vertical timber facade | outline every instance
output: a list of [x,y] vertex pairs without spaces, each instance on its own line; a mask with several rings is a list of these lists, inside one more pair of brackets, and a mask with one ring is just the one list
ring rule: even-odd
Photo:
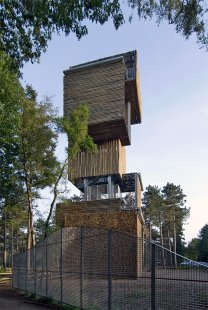
[[[125,147],[131,144],[131,125],[141,123],[141,103],[137,63],[137,51],[132,51],[126,53],[105,58],[71,67],[64,71],[64,115],[68,117],[74,108],[83,103],[88,105],[90,114],[88,127],[89,133],[97,145],[97,152],[82,151],[71,161],[69,169],[69,179],[84,195],[84,201],[57,205],[56,217],[57,223],[61,226],[87,226],[96,228],[113,229],[130,233],[142,238],[144,221],[141,209],[141,201],[142,181],[139,173],[126,173],[126,152]],[[142,267],[143,254],[142,241],[135,245],[135,250],[132,258],[132,276],[138,275]],[[126,193],[135,193],[130,196]],[[130,200],[123,196],[132,198]],[[121,265],[125,264],[122,260]]]

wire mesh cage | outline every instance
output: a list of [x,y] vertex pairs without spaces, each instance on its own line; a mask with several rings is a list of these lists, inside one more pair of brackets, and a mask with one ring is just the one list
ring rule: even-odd
[[149,309],[153,310],[170,309],[191,309],[195,310],[208,308],[208,264],[192,261],[154,243],[123,232],[83,227],[68,227],[57,231],[28,251],[14,256],[13,279],[13,287],[21,290],[48,297],[61,302],[75,306],[81,309],[96,309],[100,310],[115,309],[124,310]]

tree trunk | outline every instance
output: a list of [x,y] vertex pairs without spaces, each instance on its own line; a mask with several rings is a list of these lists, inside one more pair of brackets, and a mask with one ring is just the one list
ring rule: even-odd
[[11,268],[13,268],[13,262],[14,248],[14,236],[13,225],[11,228]]
[[174,267],[177,268],[177,257],[176,250],[177,252],[176,245],[176,241],[177,243],[176,236],[176,231],[175,216],[175,211],[174,209],[173,222],[173,236],[174,252]]
[[27,249],[28,251],[31,247],[31,223],[30,216],[31,218],[30,213],[29,209],[28,208],[28,220],[27,235]]
[[16,232],[16,253],[19,253],[19,229],[17,229]]
[[152,239],[152,226],[150,221],[149,226],[149,240],[151,243]]
[[169,228],[168,231],[168,239],[169,247],[170,253],[169,251],[170,255],[170,266],[172,267],[173,266],[172,255],[172,251],[170,237]]
[[31,245],[34,246],[35,244],[35,238],[33,226],[33,218],[32,201],[32,187],[30,177],[30,172],[25,169],[26,184],[27,194],[28,212],[28,223],[27,240],[27,249],[28,251],[31,247]]
[[68,163],[68,158],[66,158],[62,167],[61,168],[60,172],[54,185],[53,192],[54,195],[53,198],[52,202],[51,202],[49,214],[46,220],[45,225],[45,230],[44,237],[45,239],[48,235],[49,224],[52,214],[53,210],[58,194],[58,186],[61,179],[63,175],[65,169]]
[[163,234],[162,224],[160,224],[160,237],[162,249],[163,265],[165,269],[166,268],[165,255],[164,249]]

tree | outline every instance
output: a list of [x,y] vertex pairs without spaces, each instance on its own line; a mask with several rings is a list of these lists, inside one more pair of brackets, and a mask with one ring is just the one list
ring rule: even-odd
[[[53,210],[56,200],[60,192],[59,186],[64,173],[66,177],[69,161],[82,149],[89,149],[93,151],[96,147],[88,133],[88,123],[89,111],[87,105],[83,104],[72,112],[70,118],[58,118],[49,98],[45,98],[42,102],[37,103],[37,95],[31,86],[27,86],[25,90],[20,86],[17,75],[12,69],[10,59],[1,52],[0,69],[1,84],[0,95],[0,118],[1,122],[0,131],[0,211],[2,211],[2,219],[4,219],[4,251],[6,254],[6,235],[7,233],[6,214],[3,209],[20,204],[25,205],[28,213],[28,229],[27,248],[31,248],[31,243],[35,245],[35,239],[33,225],[33,208],[34,200],[39,197],[39,190],[49,186],[52,188],[53,196],[48,217],[46,221],[46,235]],[[61,131],[67,133],[69,141],[69,145],[66,159],[62,165],[56,158],[55,153],[58,135]]]
[[150,236],[152,236],[152,232],[151,231],[154,227],[158,228],[160,236],[160,243],[162,247],[163,265],[166,266],[165,261],[165,255],[163,247],[164,247],[164,237],[163,228],[165,219],[164,214],[164,210],[161,192],[160,188],[156,186],[151,186],[151,185],[147,187],[145,192],[144,193],[142,201],[144,212],[145,218],[147,223],[150,227],[149,232],[150,230]]
[[148,19],[155,18],[158,25],[162,20],[166,20],[170,24],[174,25],[177,33],[181,33],[187,40],[193,33],[196,35],[198,44],[202,47],[208,47],[208,39],[207,16],[207,5],[206,1],[200,0],[161,0],[157,1],[145,0],[128,0],[129,5],[134,9],[137,9],[138,14],[139,18]]
[[[166,247],[180,254],[184,254],[183,229],[183,225],[187,218],[189,214],[189,210],[184,206],[185,202],[185,196],[180,186],[177,186],[171,183],[167,183],[162,189],[156,186],[148,186],[145,191],[143,197],[142,201],[142,205],[144,212],[146,222],[148,226],[152,225],[152,228],[157,230],[160,234],[160,243],[162,247]],[[174,263],[175,267],[177,266],[176,255],[174,255]],[[163,260],[165,265],[164,250],[163,252]],[[170,255],[170,262],[172,261],[172,257]],[[171,240],[173,240],[173,249],[172,245]]]
[[15,61],[18,66],[22,66],[24,61],[36,61],[40,56],[41,52],[46,50],[48,41],[50,41],[54,32],[58,33],[63,32],[68,36],[70,32],[75,33],[78,39],[87,34],[87,27],[85,23],[87,19],[93,22],[104,24],[111,17],[112,17],[116,30],[122,23],[124,18],[120,6],[119,1],[115,0],[94,0],[68,1],[64,0],[58,1],[35,1],[31,0],[23,1],[18,1],[7,0],[1,1],[0,8],[0,50],[6,51]]
[[199,261],[208,262],[208,223],[201,228],[201,229],[199,233],[199,241],[198,245],[199,255],[198,257]]
[[186,248],[186,256],[192,260],[197,261],[199,256],[199,239],[197,238],[193,238],[188,244]]
[[[187,219],[189,215],[190,210],[184,206],[186,202],[185,198],[186,196],[180,186],[180,185],[177,186],[172,183],[167,183],[162,190],[162,194],[165,210],[166,208],[166,229],[168,233],[168,240],[172,234],[173,239],[173,251],[179,254],[184,254],[183,230],[183,224]],[[175,266],[177,264],[175,260]],[[173,257],[176,259],[176,256]]]
[[24,198],[24,187],[22,182],[19,178],[18,161],[18,150],[17,125],[20,119],[20,107],[22,100],[24,97],[24,92],[18,80],[17,74],[11,69],[12,65],[10,59],[2,52],[0,52],[0,208],[3,236],[3,267],[6,268],[6,260],[8,232],[10,228],[8,224],[9,218],[8,213],[8,209],[14,208],[15,209],[17,205],[23,204]]
[[53,126],[55,121],[56,115],[49,98],[45,98],[43,102],[38,103],[36,99],[37,94],[30,86],[26,86],[25,97],[22,103],[22,108],[20,112],[20,121],[17,132],[18,140],[19,154],[18,158],[19,164],[20,177],[24,184],[26,191],[26,196],[28,215],[28,235],[27,248],[30,249],[31,243],[35,246],[35,239],[33,227],[33,200],[38,197],[38,191],[54,184],[56,177],[56,172],[59,168],[60,164],[55,155],[55,151],[57,143],[57,139],[58,135]]
[[90,150],[94,152],[97,148],[92,139],[88,133],[88,129],[89,109],[86,104],[82,104],[75,108],[72,112],[68,118],[59,118],[59,126],[61,131],[66,133],[68,137],[68,143],[69,145],[67,151],[67,156],[63,164],[57,172],[57,176],[55,181],[53,185],[53,198],[50,207],[49,213],[45,223],[45,232],[44,236],[47,237],[49,229],[49,223],[54,209],[55,203],[59,194],[64,192],[59,190],[59,186],[60,182],[63,177],[68,178],[68,169],[70,169],[70,163],[75,157],[80,150]]
[[[117,30],[124,22],[124,12],[122,9],[122,2],[118,0],[81,0],[69,1],[65,0],[55,1],[39,1],[27,0],[23,1],[3,0],[0,4],[0,49],[9,54],[14,59],[16,66],[21,67],[25,61],[35,61],[39,59],[41,52],[46,52],[48,41],[50,41],[53,33],[59,33],[63,32],[68,36],[71,32],[75,33],[78,39],[87,34],[88,30],[86,24],[87,20],[97,23],[103,24],[112,18],[114,26]],[[207,8],[206,1],[200,0],[161,0],[157,1],[147,0],[125,0],[132,11],[136,10],[140,19],[149,19],[154,18],[158,24],[163,20],[167,20],[168,23],[175,25],[176,31],[180,33],[187,39],[194,33],[196,34],[198,43],[202,46],[208,47],[207,24]],[[129,20],[133,19],[131,14]]]
[[[45,237],[45,226],[46,222],[44,218],[41,216],[39,216],[37,220],[34,223],[34,229],[36,236],[36,240],[37,242],[42,241]],[[50,223],[50,227],[49,225],[47,231],[47,236],[52,233],[57,229],[55,222],[55,216],[53,213],[51,219]]]
[[3,266],[6,271],[7,252],[11,258],[10,263],[10,267],[14,266],[13,265],[13,256],[15,252],[19,252],[20,244],[20,242],[19,237],[24,235],[24,237],[26,237],[25,230],[27,222],[27,213],[22,203],[18,204],[19,203],[4,206],[3,220],[2,222],[4,234],[3,238],[4,246],[3,261],[5,265],[3,263]]

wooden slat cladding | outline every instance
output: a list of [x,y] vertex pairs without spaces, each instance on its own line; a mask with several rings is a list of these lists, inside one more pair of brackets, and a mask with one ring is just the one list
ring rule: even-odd
[[136,80],[130,81],[126,81],[125,86],[125,97],[127,102],[135,103],[136,102],[138,104],[132,104],[131,107],[131,125],[141,123],[141,112],[142,114],[141,107],[141,103],[140,90],[138,77]]
[[69,169],[69,179],[72,181],[79,178],[95,176],[110,174],[115,174],[119,173],[121,175],[126,173],[126,156],[125,147],[122,146],[120,140],[112,140],[99,145],[98,144],[98,149],[96,153],[91,152],[87,151],[79,153],[75,159],[71,163]]
[[131,118],[130,123],[133,124],[141,123],[141,99],[138,72],[137,51],[132,51],[118,55],[108,57],[69,68],[68,70],[64,71],[64,115],[68,117],[74,107],[81,103],[88,103],[90,111],[89,126],[90,134],[93,138],[95,142],[99,142],[108,139],[120,138],[122,145],[130,145],[130,131],[126,128],[128,127],[125,110],[125,103],[131,102]]
[[140,89],[139,77],[138,68],[137,52],[136,50],[124,54],[124,57],[126,69],[126,73],[125,92],[125,96],[126,102],[131,102],[131,125],[141,123],[142,115],[141,116],[142,111],[142,107]]
[[111,120],[120,119],[124,117],[125,99],[124,87],[125,85],[125,67],[123,61],[119,61],[109,64],[105,64],[76,71],[69,72],[64,78],[64,114],[69,115],[73,108],[79,104],[85,102],[89,105],[90,113],[89,125],[105,122],[107,120]]
[[103,123],[91,125],[89,125],[88,130],[89,134],[93,137],[94,142],[99,143],[105,141],[119,138],[121,140],[121,144],[124,146],[130,145],[130,140],[131,142],[130,136],[128,132],[127,126],[123,118],[122,120],[107,121]]
[[[127,127],[125,113],[125,65],[122,59],[120,57],[119,60],[113,62],[101,64],[94,66],[79,68],[79,70],[69,70],[65,72],[64,81],[64,115],[66,116],[70,115],[72,109],[81,103],[87,103],[90,111],[89,124],[89,128],[90,134],[95,141],[100,141],[108,139],[121,138],[123,146],[124,145],[130,144]],[[111,130],[108,129],[110,124]]]

